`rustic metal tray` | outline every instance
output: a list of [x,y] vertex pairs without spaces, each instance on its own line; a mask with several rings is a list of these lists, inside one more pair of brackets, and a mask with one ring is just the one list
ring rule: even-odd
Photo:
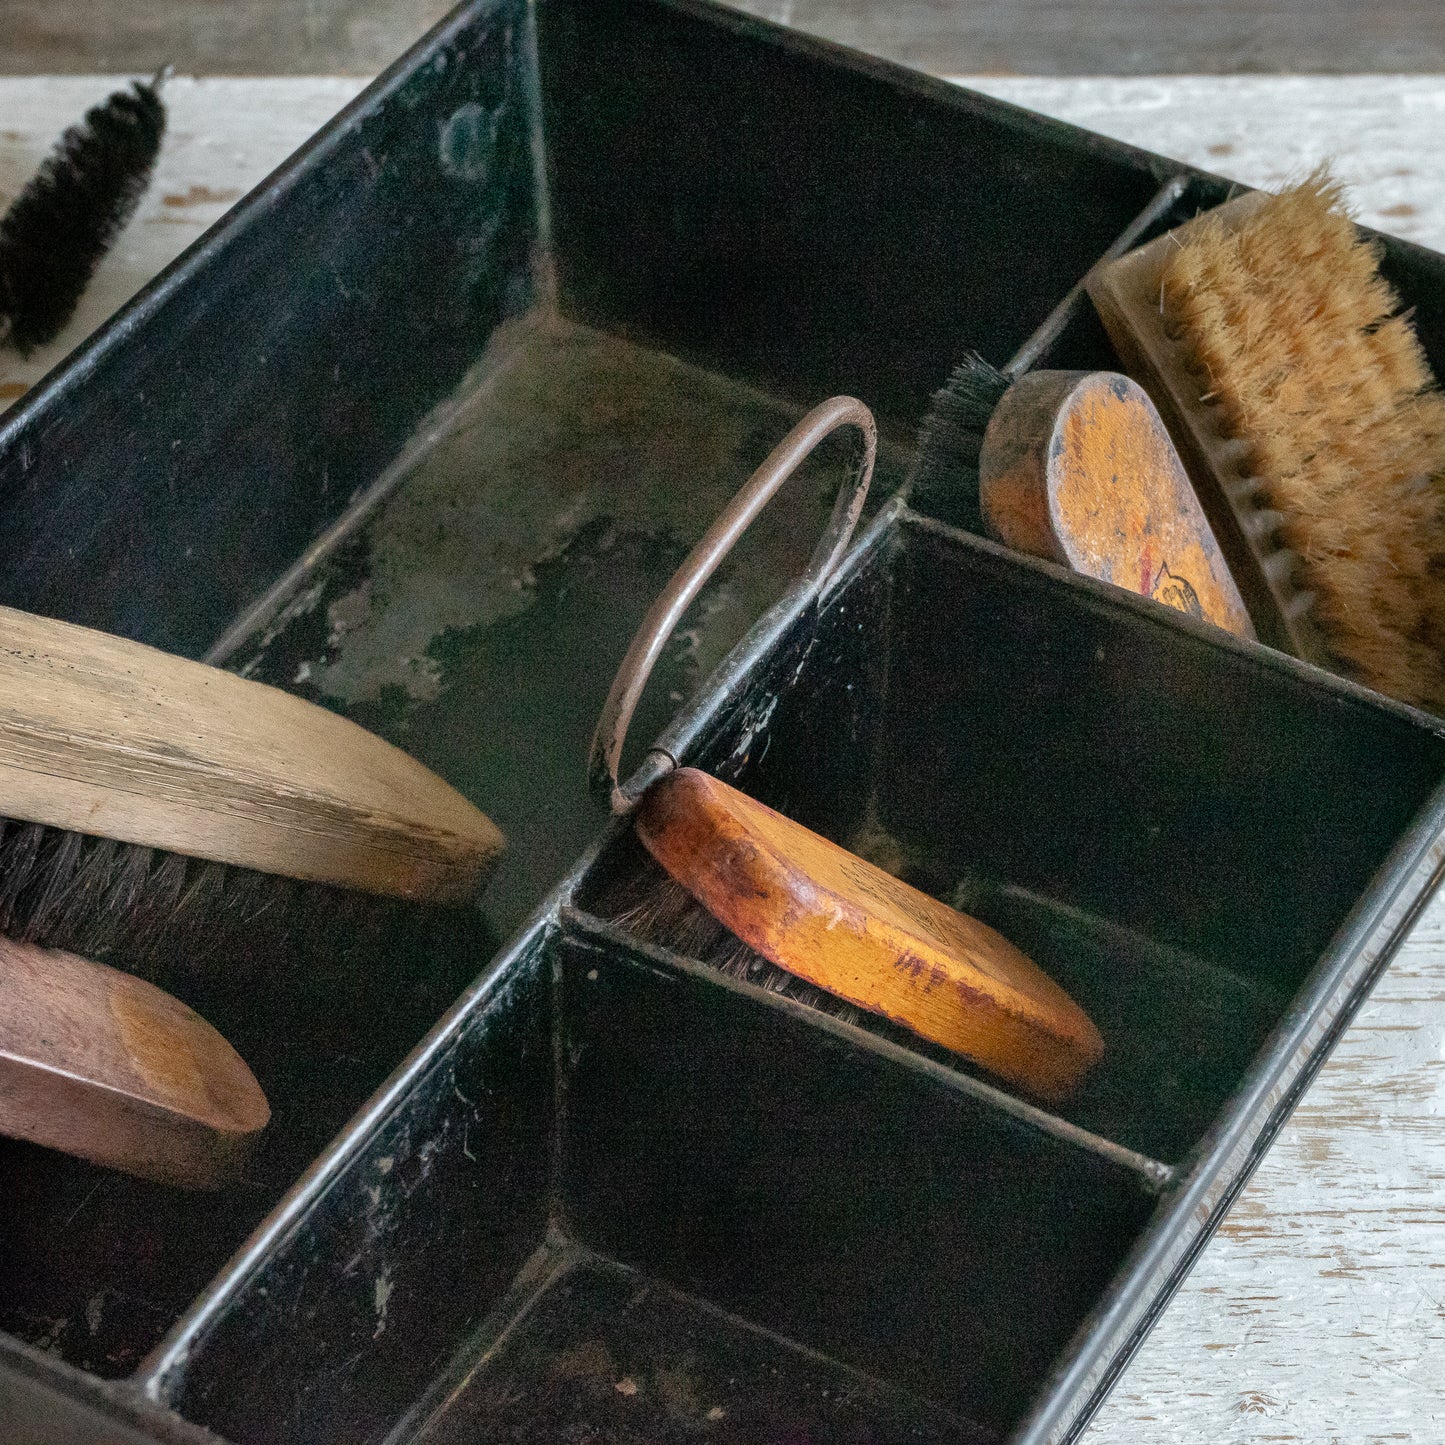
[[[0,600],[225,663],[338,708],[403,745],[477,800],[509,834],[510,855],[477,914],[400,936],[381,967],[299,974],[282,960],[168,983],[234,1039],[271,1095],[275,1121],[244,1183],[216,1197],[174,1193],[19,1144],[0,1144],[0,1413],[8,1440],[459,1441],[1060,1441],[1079,1434],[1439,881],[1445,726],[1300,664],[979,540],[966,495],[898,495],[926,398],[970,346],[999,363],[1105,366],[1114,359],[1077,283],[1096,259],[1226,196],[1223,180],[692,0],[489,0],[459,9],[9,416],[0,430]],[[741,542],[666,655],[635,727],[824,833],[870,853],[997,926],[1064,982],[1099,1022],[1110,1051],[1083,1093],[1053,1114],[889,1030],[833,1020],[635,940],[614,919],[638,849],[585,794],[586,742],[630,634],[691,543],[804,408],[839,390],[863,397],[883,423],[876,512],[838,570],[819,587],[793,587],[829,514],[845,459],[822,452]],[[1438,370],[1445,362],[1445,261],[1393,240],[1385,256]]]

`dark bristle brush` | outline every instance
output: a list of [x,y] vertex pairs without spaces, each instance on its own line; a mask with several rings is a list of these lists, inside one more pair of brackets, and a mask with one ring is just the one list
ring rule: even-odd
[[924,500],[946,498],[967,527],[986,532],[1016,551],[1038,556],[1206,620],[1240,636],[1254,637],[1251,621],[1222,552],[1158,411],[1142,388],[1121,373],[1040,370],[1012,378],[975,354],[966,357],[933,398],[923,423],[911,483],[911,494]]
[[133,214],[149,182],[165,128],[166,114],[159,90],[168,68],[148,82],[135,82],[88,111],[83,120],[63,133],[53,150],[0,219],[0,336],[23,355],[53,339],[70,319],[98,264]]
[[652,859],[601,906],[609,918],[642,940],[676,950],[737,979],[847,1017],[851,1009],[879,1017],[974,1062],[1041,1099],[1064,1098],[1101,1056],[1104,1041],[1083,1011],[1026,956],[994,930],[934,899],[732,787],[655,749],[628,792],[619,787],[617,773],[626,729],[652,665],[691,602],[741,532],[804,458],[833,430],[850,425],[864,436],[864,461],[843,491],[801,585],[816,594],[840,561],[867,493],[877,433],[869,410],[852,398],[834,398],[811,411],[775,449],[694,549],[641,625],[613,685],[592,743],[591,776],[618,812],[630,815],[636,836]]
[[226,953],[229,963],[295,965],[298,956],[390,915],[389,903],[462,904],[471,899],[502,849],[501,835],[485,815],[423,765],[350,721],[277,689],[91,629],[0,607],[0,932],[20,941],[63,949],[149,977],[185,976]]

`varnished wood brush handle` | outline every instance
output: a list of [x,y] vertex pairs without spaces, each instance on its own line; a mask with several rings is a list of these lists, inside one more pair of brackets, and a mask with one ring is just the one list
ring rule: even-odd
[[245,1062],[211,1025],[175,998],[141,979],[71,954],[0,938],[0,1133],[60,1150],[132,1174],[193,1189],[215,1189],[236,1175],[270,1116],[266,1098]]
[[1213,531],[1160,415],[1143,389],[1121,373],[1040,371],[1026,374],[1005,392],[989,420],[980,452],[980,501],[986,525],[1003,544],[1159,601],[1245,638],[1255,636],[1249,615]]
[[637,833],[661,866],[736,936],[781,968],[982,1065],[1030,1093],[1051,1100],[1068,1095],[1103,1053],[1104,1041],[1086,1014],[1023,953],[994,930],[923,893],[696,768],[681,768],[649,787],[635,811]]

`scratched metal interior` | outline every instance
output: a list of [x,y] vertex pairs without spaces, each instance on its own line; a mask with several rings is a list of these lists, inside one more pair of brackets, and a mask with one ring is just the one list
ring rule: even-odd
[[[1162,227],[1223,196],[1225,183],[982,100],[831,53],[688,0],[474,0],[8,422],[0,449],[0,600],[212,658],[355,718],[431,765],[497,819],[510,850],[477,910],[409,925],[367,968],[306,971],[278,958],[243,976],[166,981],[234,1040],[271,1096],[274,1123],[241,1184],[216,1196],[179,1195],[17,1143],[0,1146],[0,1322],[34,1370],[54,1356],[89,1373],[157,1439],[199,1423],[236,1442],[776,1441],[997,1443],[1015,1432],[1297,999],[1332,937],[1445,772],[1438,727],[1324,688],[941,525],[972,522],[966,487],[884,513],[821,609],[794,608],[687,737],[691,759],[1004,931],[1080,997],[1109,1040],[1105,1062],[1077,1097],[1051,1114],[888,1027],[839,1022],[740,985],[618,930],[611,900],[641,865],[637,844],[615,829],[561,907],[532,916],[606,825],[583,785],[588,734],[632,630],[693,541],[802,409],[843,390],[873,406],[885,432],[873,505],[902,485],[927,398],[968,347],[1000,364],[1035,335],[1034,364],[1106,366],[1114,359],[1085,302],[1062,303],[1086,268],[1143,213]],[[827,516],[843,461],[822,452],[752,527],[672,640],[634,725],[635,744],[654,738],[801,568]],[[1445,291],[1421,252],[1387,256],[1434,352],[1445,337]],[[419,1040],[424,1045],[377,1115],[343,1127]]]

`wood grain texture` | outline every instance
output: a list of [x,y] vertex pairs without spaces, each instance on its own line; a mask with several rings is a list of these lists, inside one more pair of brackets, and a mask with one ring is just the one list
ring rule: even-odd
[[93,630],[0,607],[0,815],[291,877],[401,897],[462,903],[474,893],[501,849],[501,836],[488,819],[450,786],[403,752],[340,716],[274,688]]
[[190,1188],[214,1188],[234,1176],[269,1118],[268,1102],[246,1064],[214,1028],[175,998],[143,980],[86,959],[0,938],[0,1133],[68,1152],[132,1174]]
[[933,899],[717,779],[692,768],[680,768],[650,787],[635,812],[637,834],[660,864],[734,934],[779,967],[845,1000],[891,1020],[978,1063],[1034,1095],[1053,1100],[1067,1096],[1103,1053],[1104,1041],[1084,1012],[1026,956],[993,929]]
[[195,0],[134,0],[127,4],[98,6],[85,0],[5,0],[3,69],[23,75],[131,71],[148,75],[167,61],[183,72],[239,76],[313,74],[372,75],[389,64],[454,7],[450,0]]
[[[1330,655],[1310,620],[1310,599],[1297,582],[1298,558],[1282,546],[1276,534],[1280,514],[1266,512],[1256,494],[1257,478],[1241,474],[1241,458],[1247,455],[1244,442],[1221,433],[1213,407],[1199,401],[1200,385],[1179,342],[1169,335],[1159,312],[1160,271],[1170,249],[1200,221],[1196,219],[1092,272],[1087,283],[1089,295],[1128,373],[1142,382],[1158,405],[1187,460],[1196,493],[1207,503],[1215,530],[1228,547],[1234,574],[1249,598],[1252,615],[1260,621],[1260,634],[1267,643],[1321,666],[1331,666]],[[1257,211],[1262,197],[1257,191],[1230,201],[1216,213],[1241,218]]]
[[1348,0],[1074,0],[836,0],[731,0],[735,8],[934,73],[1091,75],[1427,72],[1445,69],[1445,9],[1431,0],[1395,0],[1391,3],[1358,4]]
[[989,529],[1007,546],[1048,559],[1199,617],[1242,637],[1254,637],[1250,619],[1214,535],[1160,417],[1140,386],[1120,374],[1037,371],[1024,376],[1004,395],[989,421],[979,459],[980,504]]
[[[1403,0],[1364,6],[1344,0],[1026,0],[793,0],[731,0],[733,7],[922,68],[1052,74],[1217,73],[1423,71],[1445,68],[1445,18],[1435,0]],[[84,0],[8,0],[2,66],[15,74],[38,74],[130,69],[149,74],[166,58],[183,71],[227,75],[334,73],[367,75],[385,66],[451,8],[449,0],[230,0],[139,0],[123,6],[98,7]]]

